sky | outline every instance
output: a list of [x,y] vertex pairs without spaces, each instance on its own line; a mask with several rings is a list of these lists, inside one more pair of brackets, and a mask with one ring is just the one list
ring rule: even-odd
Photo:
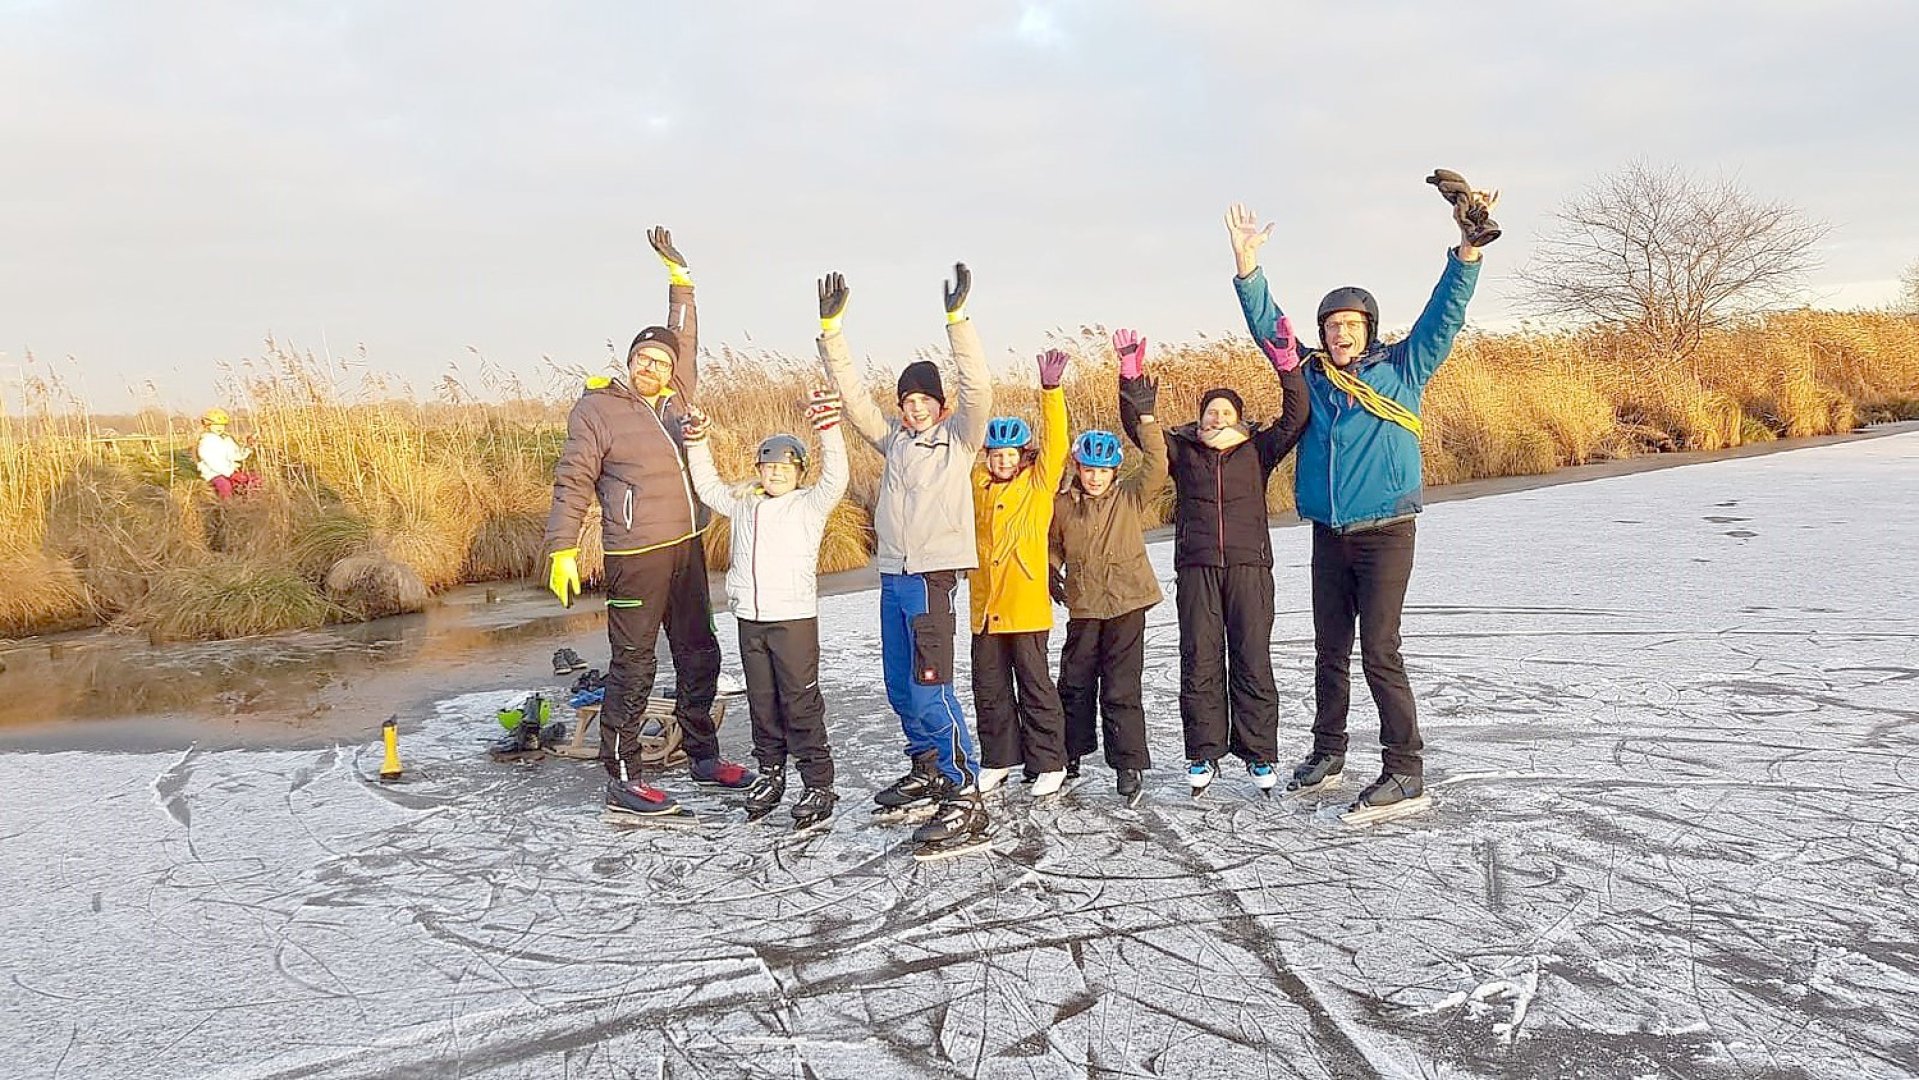
[[424,395],[450,370],[479,392],[479,359],[535,385],[561,368],[596,368],[665,310],[665,276],[644,241],[648,225],[668,224],[697,276],[704,344],[813,356],[816,277],[838,269],[854,290],[845,330],[855,353],[890,366],[944,340],[939,284],[959,259],[975,272],[970,315],[1002,363],[1033,355],[1053,328],[1129,325],[1162,342],[1241,331],[1222,212],[1238,200],[1278,224],[1264,261],[1282,306],[1309,310],[1333,286],[1360,283],[1377,293],[1387,326],[1410,324],[1458,234],[1425,175],[1446,166],[1501,192],[1502,225],[1469,316],[1489,329],[1513,326],[1519,298],[1509,275],[1560,200],[1635,159],[1725,177],[1831,224],[1805,299],[1837,308],[1891,303],[1901,269],[1919,259],[1918,4],[1905,0],[1535,3],[972,0],[966,4],[711,2],[105,3],[0,0],[0,394],[32,373],[54,371],[99,411],[146,399],[190,411],[214,403],[221,377],[274,339],[389,373]]

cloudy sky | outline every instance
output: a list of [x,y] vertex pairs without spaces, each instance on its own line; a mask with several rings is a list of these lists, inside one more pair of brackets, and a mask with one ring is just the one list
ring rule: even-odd
[[352,352],[426,390],[454,362],[473,372],[473,350],[531,380],[554,361],[593,367],[663,309],[663,277],[643,240],[648,224],[671,225],[700,282],[705,342],[811,354],[816,275],[841,269],[855,289],[847,329],[856,351],[889,361],[942,339],[938,286],[956,258],[975,269],[974,318],[995,352],[1031,354],[1051,327],[1128,323],[1161,340],[1237,329],[1221,211],[1238,199],[1280,224],[1267,261],[1282,303],[1301,308],[1348,281],[1375,289],[1389,324],[1411,321],[1454,236],[1445,205],[1420,181],[1436,165],[1502,189],[1507,238],[1493,249],[1473,318],[1499,327],[1515,306],[1503,278],[1556,203],[1599,174],[1636,159],[1725,174],[1833,224],[1808,298],[1841,307],[1890,301],[1900,269],[1919,258],[1919,4],[1908,0],[1526,3],[1035,0],[507,4],[498,2],[108,3],[0,0],[0,385],[17,383],[28,349],[109,410],[150,382],[169,405],[208,405],[222,365],[257,354],[267,333],[308,349]]

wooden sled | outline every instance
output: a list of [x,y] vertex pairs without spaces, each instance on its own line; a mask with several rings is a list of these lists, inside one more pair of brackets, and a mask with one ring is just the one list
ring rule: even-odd
[[[681,745],[683,737],[674,709],[677,704],[673,698],[650,697],[643,718],[640,736],[642,767],[655,769],[668,768],[685,762],[687,756]],[[601,706],[591,705],[578,708],[565,745],[548,748],[548,752],[575,759],[597,759],[599,755],[599,739],[589,739],[589,731],[597,727]],[[722,726],[729,698],[716,697],[711,707],[711,715],[716,731]]]

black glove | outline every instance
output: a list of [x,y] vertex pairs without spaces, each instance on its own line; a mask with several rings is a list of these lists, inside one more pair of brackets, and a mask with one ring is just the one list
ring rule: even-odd
[[1049,594],[1053,602],[1062,605],[1067,603],[1065,587],[1064,573],[1061,568],[1055,567],[1049,571]]
[[949,316],[949,322],[961,317],[970,290],[971,274],[964,263],[954,263],[955,281],[944,284],[944,297],[945,309]]
[[652,247],[661,258],[686,269],[690,265],[673,245],[669,230],[662,226],[655,226],[648,231],[647,238]]
[[1456,206],[1463,200],[1469,201],[1464,213],[1467,223],[1466,240],[1475,247],[1484,246],[1499,238],[1502,231],[1487,209],[1480,201],[1469,183],[1458,173],[1445,169],[1436,169],[1426,182],[1435,186],[1443,197]]
[[818,281],[819,312],[823,325],[830,321],[836,329],[839,320],[843,315],[850,296],[850,290],[843,275],[837,272],[832,272]]
[[1124,416],[1129,409],[1136,423],[1138,416],[1155,414],[1158,388],[1158,379],[1143,375],[1129,379],[1121,378],[1119,382],[1120,407]]

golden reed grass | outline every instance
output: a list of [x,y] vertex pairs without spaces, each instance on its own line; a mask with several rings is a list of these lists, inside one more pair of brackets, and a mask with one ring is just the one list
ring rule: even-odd
[[[363,357],[323,361],[270,344],[264,355],[230,372],[228,402],[268,481],[258,494],[217,505],[191,463],[197,424],[150,408],[112,433],[36,364],[17,388],[20,414],[0,423],[0,634],[21,635],[104,623],[139,629],[158,639],[233,636],[418,609],[430,594],[461,582],[526,578],[542,572],[542,530],[570,392],[540,394],[485,369],[490,402],[448,377],[425,402],[370,371]],[[1424,408],[1427,482],[1547,472],[1560,466],[1672,449],[1717,449],[1760,440],[1847,431],[1866,421],[1919,417],[1919,321],[1892,314],[1804,311],[1773,314],[1711,336],[1685,364],[1651,364],[1622,337],[1603,332],[1466,334],[1428,390]],[[747,479],[753,446],[772,431],[805,432],[801,402],[823,380],[813,359],[723,349],[706,361],[700,404],[715,418],[715,452],[728,479]],[[1251,414],[1270,417],[1278,409],[1277,383],[1249,340],[1205,340],[1154,347],[1163,416],[1174,423],[1192,418],[1200,392],[1221,384],[1242,390]],[[1117,426],[1113,362],[1100,329],[1087,328],[1063,341],[1078,357],[1066,384],[1075,429]],[[822,549],[822,570],[848,569],[868,561],[878,456],[853,437],[853,484]],[[1037,392],[1029,366],[1003,372],[995,411],[1033,415]],[[723,520],[707,536],[716,569],[725,564],[727,534]],[[1269,492],[1276,509],[1291,505],[1290,471]],[[883,400],[896,371],[872,370],[869,383]],[[594,522],[584,543],[589,571],[598,568]]]

